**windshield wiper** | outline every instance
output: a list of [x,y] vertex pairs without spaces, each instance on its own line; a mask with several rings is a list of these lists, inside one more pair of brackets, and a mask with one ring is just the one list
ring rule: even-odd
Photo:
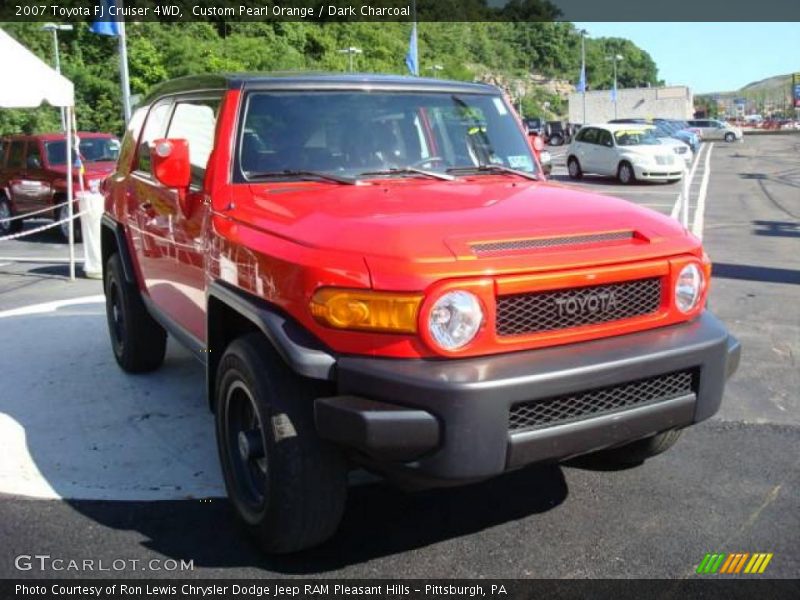
[[286,169],[288,170],[257,172],[246,172],[248,178],[256,179],[279,178],[285,178],[316,179],[334,182],[336,183],[350,185],[356,185],[360,182],[355,178],[345,176],[341,176],[328,173],[310,170],[296,170]]
[[537,181],[540,179],[537,175],[502,165],[496,164],[481,164],[483,165],[471,166],[461,166],[448,168],[446,172],[465,173],[473,172],[484,173],[508,173],[523,177],[532,180]]
[[398,175],[407,174],[416,174],[447,181],[453,181],[456,179],[454,176],[443,173],[407,166],[408,167],[394,168],[359,173],[362,176]]

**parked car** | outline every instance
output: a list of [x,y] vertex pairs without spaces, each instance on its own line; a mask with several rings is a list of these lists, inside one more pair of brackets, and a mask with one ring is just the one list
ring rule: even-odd
[[561,121],[549,121],[545,124],[544,131],[545,142],[550,145],[557,146],[565,144],[570,142],[572,137],[570,129]]
[[543,136],[536,132],[529,129],[528,131],[528,135],[534,154],[538,160],[543,173],[548,176],[552,174],[552,156],[550,152],[546,150],[544,145]]
[[[637,464],[675,444],[682,429],[712,416],[720,407],[725,379],[738,367],[739,344],[705,307],[711,267],[700,240],[668,217],[622,200],[540,180],[525,132],[498,87],[388,75],[196,75],[160,85],[145,99],[129,125],[115,172],[106,181],[102,241],[107,317],[113,355],[128,372],[153,371],[163,363],[168,332],[202,361],[226,488],[235,514],[268,552],[292,552],[320,543],[335,533],[345,507],[348,469],[361,466],[394,480],[418,486],[452,485],[486,479],[531,463],[553,462],[589,453],[608,465]],[[632,134],[653,144],[635,164],[666,171],[676,158],[641,128]],[[625,130],[599,126],[582,130],[580,135]]]
[[656,118],[652,120],[654,125],[663,127],[667,131],[676,139],[685,143],[690,147],[695,154],[699,151],[702,138],[695,128],[694,132],[686,123],[675,119]]
[[[64,134],[39,134],[35,135],[18,135],[3,137],[0,144],[0,219],[12,216],[20,216],[52,207],[52,211],[35,214],[36,218],[50,218],[63,222],[68,216],[66,177],[66,142]],[[120,143],[112,134],[80,132],[78,136],[80,140],[79,149],[87,188],[97,188],[102,180],[113,171],[118,156]],[[0,236],[21,231],[24,218],[11,221],[0,221]],[[69,237],[68,223],[64,222],[59,229],[65,240]],[[80,239],[79,219],[75,219],[75,239]],[[79,169],[74,168],[75,190],[78,186]],[[77,212],[77,201],[74,206]]]
[[684,168],[682,160],[665,141],[657,138],[653,127],[633,124],[584,125],[566,152],[569,177],[577,180],[587,173],[617,177],[621,183],[629,184],[639,180],[678,180],[683,176]]
[[687,168],[691,167],[694,157],[694,152],[688,142],[682,140],[675,136],[671,128],[662,122],[655,123],[651,120],[634,118],[616,119],[609,122],[615,124],[634,124],[639,126],[652,128],[652,132],[664,145],[668,146],[678,155],[684,160]]
[[544,124],[543,120],[538,117],[529,117],[524,119],[524,123],[527,128],[528,134],[534,134],[541,135],[543,130]]
[[726,122],[713,119],[695,119],[687,121],[690,125],[701,129],[704,140],[723,140],[730,143],[739,140],[743,140],[743,133],[741,129]]

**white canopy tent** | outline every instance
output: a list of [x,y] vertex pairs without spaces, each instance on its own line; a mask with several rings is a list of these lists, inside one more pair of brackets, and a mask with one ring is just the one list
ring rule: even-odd
[[[66,140],[72,140],[72,121],[74,109],[74,88],[73,83],[58,73],[0,28],[0,78],[4,83],[0,88],[0,108],[35,108],[46,102],[52,106],[66,108]],[[69,218],[73,218],[73,169],[66,168],[68,212]],[[75,260],[73,227],[69,226],[70,279],[75,279]],[[67,143],[67,165],[72,165],[72,143]]]

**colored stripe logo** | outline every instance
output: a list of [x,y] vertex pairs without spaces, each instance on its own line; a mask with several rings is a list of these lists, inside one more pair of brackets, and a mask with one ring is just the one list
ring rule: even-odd
[[728,554],[722,553],[707,553],[697,568],[696,574],[762,574],[773,557],[773,553],[732,553]]

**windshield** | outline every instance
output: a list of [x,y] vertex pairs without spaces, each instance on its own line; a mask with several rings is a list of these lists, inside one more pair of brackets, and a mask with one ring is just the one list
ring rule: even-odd
[[407,169],[413,168],[442,173],[452,168],[498,165],[532,173],[536,170],[529,143],[502,97],[491,95],[432,92],[356,91],[253,92],[248,96],[239,144],[237,181],[249,181],[284,174],[288,180],[314,172],[347,177],[373,177],[392,170],[395,175],[414,177],[422,176]]
[[615,132],[614,137],[618,146],[656,145],[661,144],[654,134],[655,128],[648,128],[650,129],[634,130],[622,130]]
[[[105,161],[114,162],[118,159],[120,144],[119,140],[112,138],[96,138],[86,137],[80,139],[79,149],[81,157],[84,162],[101,162]],[[64,165],[66,161],[66,144],[65,140],[45,142],[48,164],[53,165]]]

